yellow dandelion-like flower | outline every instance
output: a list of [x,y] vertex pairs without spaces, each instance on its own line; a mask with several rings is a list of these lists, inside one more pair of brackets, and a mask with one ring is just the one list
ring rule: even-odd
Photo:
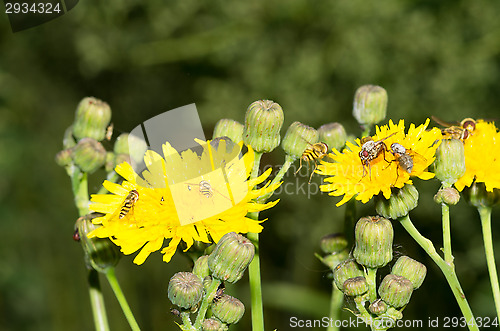
[[[274,206],[279,200],[267,203],[256,203],[256,198],[274,191],[281,183],[271,185],[267,183],[259,189],[253,189],[270,175],[271,169],[256,178],[248,180],[254,160],[254,153],[250,146],[245,154],[241,155],[242,144],[227,143],[223,140],[209,142],[197,141],[203,149],[201,156],[190,150],[179,153],[167,143],[163,147],[163,157],[152,151],[147,151],[144,158],[147,169],[139,177],[134,171],[131,165],[127,163],[119,164],[115,170],[125,179],[120,185],[105,180],[103,186],[112,194],[92,195],[90,210],[105,214],[92,222],[103,225],[90,233],[88,237],[110,238],[126,255],[141,250],[134,260],[135,264],[142,264],[151,253],[161,249],[165,239],[170,240],[168,246],[161,250],[164,262],[169,262],[181,240],[190,248],[195,240],[208,243],[212,239],[215,243],[225,234],[229,232],[245,233],[249,232],[260,233],[263,228],[259,223],[263,222],[246,217],[247,213],[265,210]],[[130,201],[130,195],[134,189],[138,198]]]
[[[364,167],[359,156],[362,145],[360,140],[356,139],[356,145],[347,141],[347,148],[341,153],[334,149],[329,156],[335,162],[322,161],[316,172],[327,177],[323,180],[328,184],[320,185],[321,190],[333,196],[344,196],[337,206],[342,205],[353,197],[364,203],[368,202],[373,196],[382,192],[385,198],[389,199],[392,187],[401,188],[406,184],[412,184],[411,175],[425,180],[435,177],[433,173],[427,172],[427,168],[435,159],[435,152],[442,136],[440,130],[436,128],[426,131],[430,121],[428,118],[425,123],[417,127],[412,123],[406,135],[404,120],[400,120],[397,125],[390,120],[388,125],[376,128],[376,133],[371,139],[383,148],[379,155]],[[398,143],[404,147],[413,164],[410,174],[403,168],[399,161],[401,155],[392,153],[391,147],[392,143]]]
[[500,188],[500,135],[494,123],[478,120],[474,130],[464,142],[464,148],[466,171],[464,175],[455,183],[455,187],[461,192],[465,186],[470,186],[474,180],[477,182],[485,182],[486,190],[491,192],[496,188]]

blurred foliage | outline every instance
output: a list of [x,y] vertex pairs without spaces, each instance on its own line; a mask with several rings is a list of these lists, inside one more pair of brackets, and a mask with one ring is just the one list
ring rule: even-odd
[[[377,3],[359,0],[319,1],[304,0],[235,2],[221,1],[88,1],[82,1],[65,16],[35,28],[12,34],[5,14],[0,23],[0,207],[0,330],[91,330],[92,324],[81,249],[71,238],[77,213],[72,201],[69,178],[52,160],[61,147],[64,130],[72,123],[75,106],[84,95],[97,97],[111,104],[116,132],[125,132],[154,115],[195,101],[208,138],[216,121],[223,117],[243,121],[245,108],[256,99],[269,98],[279,103],[285,111],[285,128],[295,120],[317,127],[327,122],[341,121],[353,135],[360,132],[351,114],[354,92],[361,84],[381,84],[389,93],[388,117],[420,123],[433,114],[448,120],[459,120],[465,117],[498,118],[497,93],[500,89],[500,3],[486,0],[439,1],[391,0]],[[298,179],[291,170],[285,179],[290,185],[281,193],[279,206],[261,216],[267,217],[261,243],[267,329],[289,330],[289,317],[309,318],[325,316],[327,309],[311,309],[327,301],[332,287],[325,270],[313,255],[323,234],[342,230],[344,208],[334,207],[338,199],[317,193],[318,178],[308,187],[306,173]],[[166,292],[169,277],[177,271],[189,269],[188,259],[178,254],[169,265],[161,262],[160,254],[153,254],[143,266],[134,266],[130,257],[124,258],[116,271],[142,330],[174,330]],[[494,315],[477,213],[463,201],[452,209],[453,246],[459,278],[477,317]],[[395,238],[399,250],[428,265],[429,275],[404,312],[405,318],[425,320],[439,316],[461,316],[441,272],[396,223]],[[416,182],[421,194],[419,207],[412,213],[415,225],[440,248],[440,209],[431,199],[439,184]],[[107,284],[103,281],[112,330],[126,330],[128,326]],[[248,291],[244,281],[228,290],[249,305]],[[280,165],[284,152],[276,151],[262,160],[267,165]],[[234,330],[250,330],[250,309]],[[358,216],[374,214],[373,204],[358,205]],[[500,227],[494,210],[493,234],[499,233]],[[91,193],[100,187],[101,179],[91,182]],[[498,256],[500,243],[498,236],[494,241]],[[292,304],[299,297],[304,309]]]

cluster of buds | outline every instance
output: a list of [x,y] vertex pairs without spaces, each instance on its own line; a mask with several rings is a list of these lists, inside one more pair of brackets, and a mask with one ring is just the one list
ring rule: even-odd
[[[143,141],[127,134],[120,135],[116,140],[114,146],[113,151],[106,151],[102,143],[103,140],[111,140],[113,128],[112,123],[110,126],[111,114],[111,109],[107,103],[92,97],[86,97],[80,101],[77,107],[73,124],[66,130],[63,141],[63,145],[64,149],[57,154],[55,160],[60,166],[67,167],[75,167],[84,173],[92,173],[99,169],[104,167],[108,173],[113,170],[115,166],[125,161],[130,162],[130,155],[142,157],[147,147]],[[141,149],[136,153],[129,148],[130,140],[135,149]],[[139,162],[140,160],[133,160]]]
[[402,318],[402,311],[409,302],[413,291],[421,286],[426,275],[426,266],[406,256],[399,257],[392,267],[390,273],[384,277],[377,289],[374,271],[387,265],[393,260],[393,230],[391,222],[383,217],[375,217],[363,217],[357,222],[355,230],[355,247],[353,251],[353,258],[347,259],[335,267],[333,271],[334,284],[347,296],[354,297],[358,310],[357,314],[360,318],[373,320],[388,319],[395,321]]
[[[234,283],[241,279],[246,269],[254,257],[255,248],[251,242],[243,236],[232,232],[223,236],[209,255],[203,255],[195,261],[192,272],[180,272],[174,275],[170,280],[168,288],[168,297],[173,304],[179,306],[180,315],[194,313],[203,314],[203,319],[196,318],[202,321],[200,327],[204,330],[227,330],[228,325],[237,323],[242,317],[245,311],[243,303],[236,298],[224,293],[225,282]],[[204,316],[209,306],[212,312],[212,317],[205,320]]]

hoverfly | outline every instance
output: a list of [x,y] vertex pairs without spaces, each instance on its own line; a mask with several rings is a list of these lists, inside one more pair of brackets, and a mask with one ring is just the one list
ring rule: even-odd
[[294,174],[298,173],[302,167],[302,161],[308,162],[314,162],[315,166],[310,176],[309,183],[310,183],[315,170],[317,169],[317,160],[320,160],[326,156],[328,151],[328,146],[325,142],[320,142],[313,144],[307,142],[308,146],[304,151],[299,161],[299,167]]
[[214,192],[218,193],[227,199],[231,200],[225,196],[221,193],[214,189],[209,182],[205,180],[202,180],[197,184],[186,183],[187,185],[188,190],[191,191],[191,187],[192,185],[200,187],[199,188],[199,193],[207,198],[212,198],[214,194]]
[[445,137],[447,139],[451,138],[454,139],[459,139],[463,141],[473,134],[474,129],[475,131],[476,121],[471,118],[466,118],[459,123],[459,125],[453,125],[441,120],[435,116],[431,116],[433,120],[445,128],[441,128],[441,132]]
[[371,179],[371,166],[370,162],[376,159],[380,154],[384,154],[384,160],[389,163],[385,158],[385,154],[388,150],[386,145],[384,141],[398,132],[396,132],[378,141],[374,141],[372,137],[363,137],[360,142],[361,144],[361,149],[359,155],[363,168],[363,174],[362,178],[366,176],[366,167],[368,167]]
[[219,286],[218,287],[213,300],[213,303],[215,303],[222,298],[223,294],[224,294],[225,286],[224,282],[221,282]]
[[139,195],[138,191],[134,189],[135,190],[131,190],[125,199],[120,211],[119,218],[120,219],[124,218],[129,212],[134,205],[138,200],[139,199]]

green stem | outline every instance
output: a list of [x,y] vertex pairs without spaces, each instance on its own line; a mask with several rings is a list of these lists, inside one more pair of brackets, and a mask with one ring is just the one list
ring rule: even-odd
[[201,325],[202,323],[205,318],[206,312],[208,308],[210,303],[213,299],[216,292],[221,282],[221,281],[215,278],[214,277],[209,287],[206,292],[199,310],[195,321],[194,328],[196,330],[201,330]]
[[[280,182],[291,166],[295,160],[294,158],[286,154],[285,158],[285,162],[271,182],[270,185],[273,185]],[[273,191],[257,199],[257,202],[261,203],[265,203],[274,193],[274,191]]]
[[364,125],[363,127],[362,136],[360,137],[368,137],[370,134],[371,129],[370,125]]
[[185,330],[195,331],[197,330],[192,324],[190,318],[190,312],[188,311],[185,311],[181,312],[181,317],[183,324],[182,326],[184,331]]
[[[249,274],[249,280],[251,299],[251,307],[252,329],[254,331],[259,331],[264,330],[264,323],[263,308],[261,279],[260,268],[259,235],[256,233],[248,233],[247,237],[251,240],[255,247],[255,254],[253,259],[248,268]],[[258,152],[255,152],[255,156],[251,174],[251,179],[258,177],[259,170],[262,153]],[[249,217],[255,220],[258,220],[259,214],[258,212],[248,213]]]
[[346,247],[352,247],[354,244],[354,232],[356,221],[356,200],[352,199],[346,203],[344,221],[344,235],[348,242],[348,246]]
[[335,321],[338,321],[340,316],[340,309],[342,305],[343,301],[343,296],[344,296],[343,292],[339,290],[335,284],[335,282],[332,282],[332,291],[330,305],[330,311],[329,315],[330,321],[334,321],[328,325],[327,331],[338,331],[339,327],[335,325]]
[[141,331],[127,302],[116,277],[114,267],[110,267],[106,273],[106,277],[115,295],[130,326],[133,331]]
[[89,201],[88,186],[87,173],[79,171],[79,168],[74,165],[72,165],[66,168],[68,174],[71,178],[72,188],[74,196],[74,201],[79,213],[79,216],[83,216],[89,213]]
[[369,289],[369,297],[370,303],[376,300],[377,298],[377,294],[376,289],[377,291],[376,284],[376,280],[377,268],[371,268],[367,267],[365,271],[365,275]]
[[88,277],[89,291],[94,323],[96,331],[110,331],[106,313],[104,302],[100,285],[98,273],[96,270],[92,269],[89,272]]
[[490,279],[494,300],[498,319],[500,319],[500,290],[494,255],[492,236],[491,229],[491,207],[479,207],[478,209],[480,216],[482,226],[483,238],[487,263]]
[[443,243],[444,259],[449,265],[453,265],[453,261],[454,259],[452,254],[451,243],[451,228],[450,223],[449,206],[445,203],[441,203],[442,211],[442,217],[443,239]]
[[[400,223],[412,237],[424,250],[438,266],[441,270],[447,281],[453,293],[463,315],[467,321],[475,321],[474,317],[456,274],[453,264],[448,264],[436,251],[434,246],[431,241],[420,234],[411,221],[408,215],[405,216],[399,219]],[[475,323],[468,324],[469,330],[479,330]]]

